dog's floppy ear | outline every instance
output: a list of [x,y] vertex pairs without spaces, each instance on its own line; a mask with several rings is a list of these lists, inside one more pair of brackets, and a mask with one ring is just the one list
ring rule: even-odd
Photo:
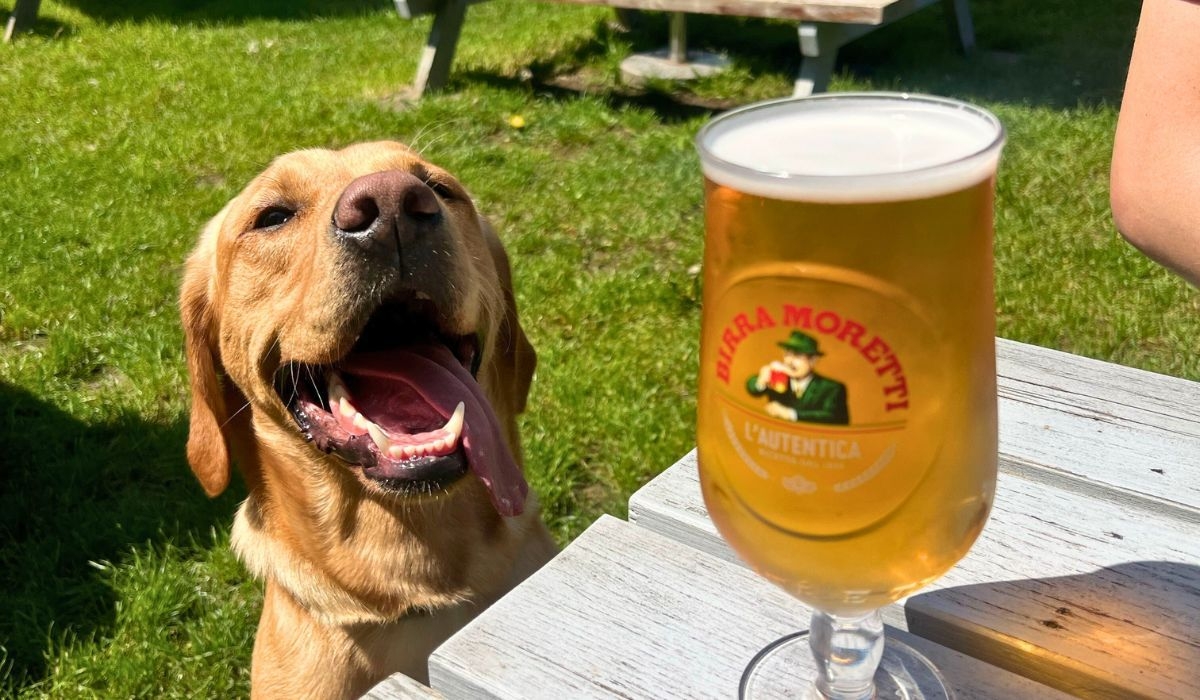
[[228,417],[219,375],[219,363],[217,355],[216,320],[214,316],[212,286],[216,262],[216,234],[224,211],[207,224],[196,248],[186,262],[180,296],[180,310],[185,339],[185,352],[191,392],[191,404],[187,456],[189,464],[207,494],[212,498],[223,492],[230,481],[229,447],[221,429]]
[[495,366],[497,384],[501,387],[511,415],[515,416],[525,410],[527,399],[537,362],[536,353],[519,321],[513,287],[509,259],[499,238],[488,222],[481,217],[481,226],[497,271],[503,298],[504,314],[495,343]]

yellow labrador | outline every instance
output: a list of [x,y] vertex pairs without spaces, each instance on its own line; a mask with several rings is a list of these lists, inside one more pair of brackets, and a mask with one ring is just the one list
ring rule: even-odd
[[555,554],[523,475],[516,417],[524,408],[536,357],[518,321],[508,261],[500,242],[457,179],[399,143],[358,144],[340,151],[304,150],[278,158],[208,223],[186,265],[180,300],[192,397],[187,457],[207,494],[223,492],[236,462],[250,492],[234,519],[233,548],[252,573],[266,581],[265,600],[253,653],[252,692],[256,698],[354,698],[394,671],[425,679],[429,652],[467,621]]

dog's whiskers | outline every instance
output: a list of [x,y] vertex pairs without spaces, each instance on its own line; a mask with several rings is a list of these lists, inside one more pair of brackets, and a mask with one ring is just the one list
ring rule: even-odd
[[[290,363],[289,368],[290,378],[291,394],[288,398],[286,403],[290,405],[293,402],[299,398],[299,374],[300,366],[296,363]],[[278,338],[275,343],[278,344]]]
[[227,426],[241,413],[251,406],[251,401],[246,401],[243,405],[234,412],[221,424],[220,429],[223,430]]
[[318,385],[318,382],[315,374],[310,366],[305,366],[305,371],[308,376],[308,382],[313,388],[315,393],[314,395],[320,397],[322,393]]
[[[421,152],[440,141],[443,137],[451,132],[450,128],[454,122],[444,122],[442,123],[431,123],[423,126],[409,142],[409,146],[413,151]],[[422,143],[422,140],[427,134],[435,129],[439,130],[433,135],[434,137],[427,143]],[[464,120],[455,120],[458,121],[466,121]]]

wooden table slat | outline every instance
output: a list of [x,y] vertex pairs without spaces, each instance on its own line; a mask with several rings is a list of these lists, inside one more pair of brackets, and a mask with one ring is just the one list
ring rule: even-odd
[[[1131,504],[1098,500],[1088,495],[1002,472],[993,511],[983,535],[965,559],[928,591],[905,601],[908,626],[914,632],[992,663],[1061,687],[1084,688],[1100,697],[1200,697],[1200,565],[1200,525]],[[738,561],[705,516],[693,452],[638,492],[630,502],[630,521],[679,539],[688,546],[729,561]]]
[[[735,698],[742,671],[757,652],[771,642],[806,625],[809,612],[804,606],[742,567],[698,552],[662,535],[604,515],[547,566],[493,606],[434,653],[430,663],[431,684],[447,697],[528,699],[593,698]],[[937,664],[962,700],[1004,697],[1063,698],[1059,692],[894,629],[887,632],[917,647]],[[782,678],[775,697],[798,697],[801,678]]]
[[446,700],[446,696],[431,688],[403,674],[393,674],[363,695],[361,700]]
[[984,534],[960,565],[934,584],[933,590],[910,597],[904,605],[912,631],[1012,670],[1088,697],[1151,698],[1184,698],[1200,696],[1200,526],[1128,505],[1106,501],[1006,474],[1000,480],[994,511]]
[[1001,339],[997,341],[1000,408],[1000,454],[1008,459],[1005,467],[1029,477],[1059,483],[1073,481],[1071,488],[1108,490],[1097,494],[1117,499],[1144,498],[1149,506],[1174,510],[1176,516],[1200,521],[1200,383],[1185,380]]
[[702,14],[711,14],[821,22],[833,22],[878,25],[885,20],[890,7],[899,4],[903,5],[909,0],[723,0],[716,2],[709,0],[557,0],[577,4],[598,4],[631,9]]

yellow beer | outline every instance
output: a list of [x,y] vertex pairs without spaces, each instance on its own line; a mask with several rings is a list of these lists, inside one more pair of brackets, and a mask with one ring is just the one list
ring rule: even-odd
[[758,572],[818,609],[841,615],[867,612],[906,595],[941,575],[964,555],[984,526],[994,491],[997,447],[992,270],[992,208],[995,168],[1004,133],[990,115],[957,102],[907,95],[834,95],[756,105],[716,119],[698,137],[706,183],[706,237],[698,431],[700,473],[706,504],[722,535]]

